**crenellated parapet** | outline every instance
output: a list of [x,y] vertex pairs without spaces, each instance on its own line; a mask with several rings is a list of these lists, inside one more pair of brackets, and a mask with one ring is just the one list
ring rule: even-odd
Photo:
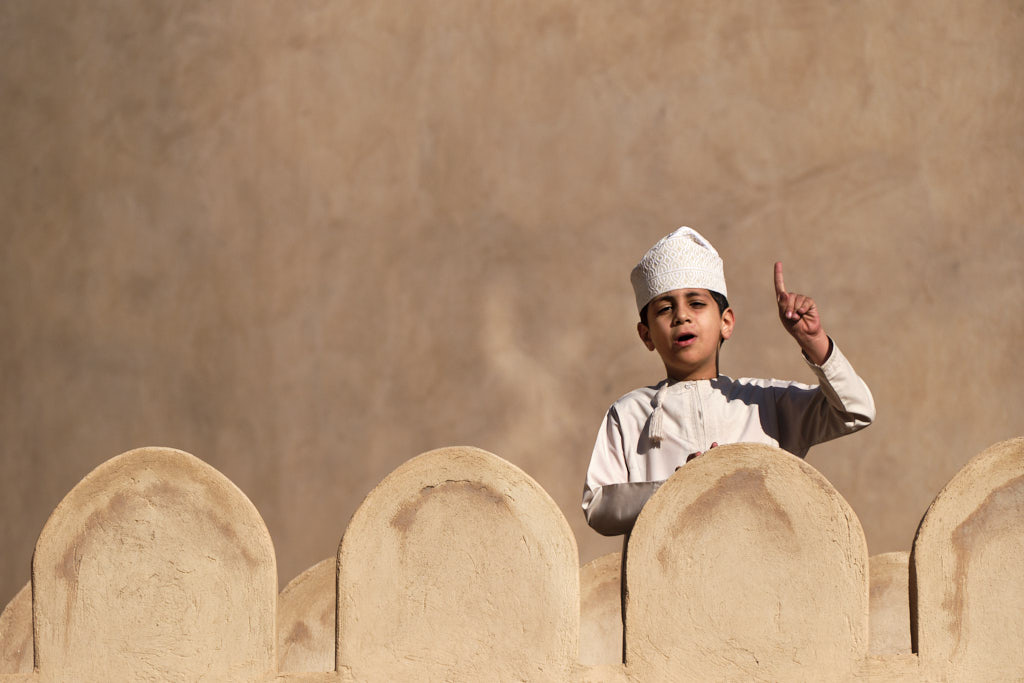
[[186,452],[146,447],[112,458],[84,478],[55,509],[37,541],[30,582],[0,615],[0,681],[208,680],[215,681],[533,680],[538,681],[872,680],[1018,680],[1024,677],[1024,573],[1024,438],[996,444],[971,460],[935,498],[920,526],[911,555],[897,553],[868,558],[861,524],[851,508],[822,475],[805,462],[777,449],[747,444],[721,446],[682,468],[652,497],[637,521],[623,556],[616,552],[579,569],[576,544],[566,519],[546,492],[529,475],[493,454],[467,447],[441,449],[410,459],[370,492],[344,531],[337,553],[294,579],[278,596],[273,544],[261,517],[246,496],[220,473]]
[[423,454],[399,467],[369,494],[346,528],[338,554],[337,665],[358,680],[561,680],[569,677],[576,664],[579,614],[578,557],[574,536],[554,501],[524,472],[502,459],[475,448],[447,448]]
[[626,566],[625,635],[627,668],[642,680],[796,680],[809,671],[828,671],[838,679],[853,678],[868,650],[868,558],[865,537],[854,511],[821,474],[802,460],[783,451],[750,444],[734,444],[716,448],[677,471],[650,500],[639,517],[629,540]]

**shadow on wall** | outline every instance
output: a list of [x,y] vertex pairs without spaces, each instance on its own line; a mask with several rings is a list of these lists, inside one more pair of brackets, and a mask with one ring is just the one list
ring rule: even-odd
[[187,453],[163,448],[142,448],[114,458],[90,473],[57,507],[40,535],[33,560],[32,590],[22,589],[0,617],[0,681],[131,679],[248,680],[550,680],[583,681],[787,680],[800,679],[1003,680],[1024,678],[1024,582],[1019,571],[1024,524],[1024,438],[997,444],[977,456],[939,493],[921,523],[909,562],[906,552],[875,557],[869,564],[861,525],[849,506],[820,474],[803,461],[772,447],[739,444],[721,447],[672,476],[644,508],[630,539],[621,601],[618,553],[578,568],[577,548],[568,524],[546,492],[524,472],[494,455],[469,447],[428,452],[400,466],[369,494],[346,529],[337,554],[302,573],[277,596],[273,545],[261,518],[246,497],[220,473]]

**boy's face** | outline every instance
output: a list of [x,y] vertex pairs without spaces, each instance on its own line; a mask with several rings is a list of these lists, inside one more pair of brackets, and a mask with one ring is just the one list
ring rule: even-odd
[[731,307],[720,313],[717,304],[706,289],[678,289],[655,297],[647,306],[647,324],[638,323],[638,334],[649,350],[656,350],[664,363],[669,378],[676,380],[712,379],[718,375],[717,355],[721,340],[731,338],[734,324],[734,317]]

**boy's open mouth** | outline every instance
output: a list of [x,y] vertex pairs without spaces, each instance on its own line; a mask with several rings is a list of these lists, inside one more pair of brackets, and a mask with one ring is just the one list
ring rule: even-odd
[[696,338],[696,335],[689,333],[684,333],[680,335],[675,340],[677,344],[685,345],[689,343]]

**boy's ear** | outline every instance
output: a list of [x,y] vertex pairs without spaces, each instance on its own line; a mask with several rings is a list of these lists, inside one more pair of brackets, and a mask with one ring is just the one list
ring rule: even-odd
[[649,351],[653,351],[655,348],[653,341],[651,339],[649,327],[642,322],[637,322],[637,331],[639,336]]
[[721,334],[722,340],[728,340],[732,335],[735,324],[735,316],[733,311],[730,306],[722,313],[721,322]]

